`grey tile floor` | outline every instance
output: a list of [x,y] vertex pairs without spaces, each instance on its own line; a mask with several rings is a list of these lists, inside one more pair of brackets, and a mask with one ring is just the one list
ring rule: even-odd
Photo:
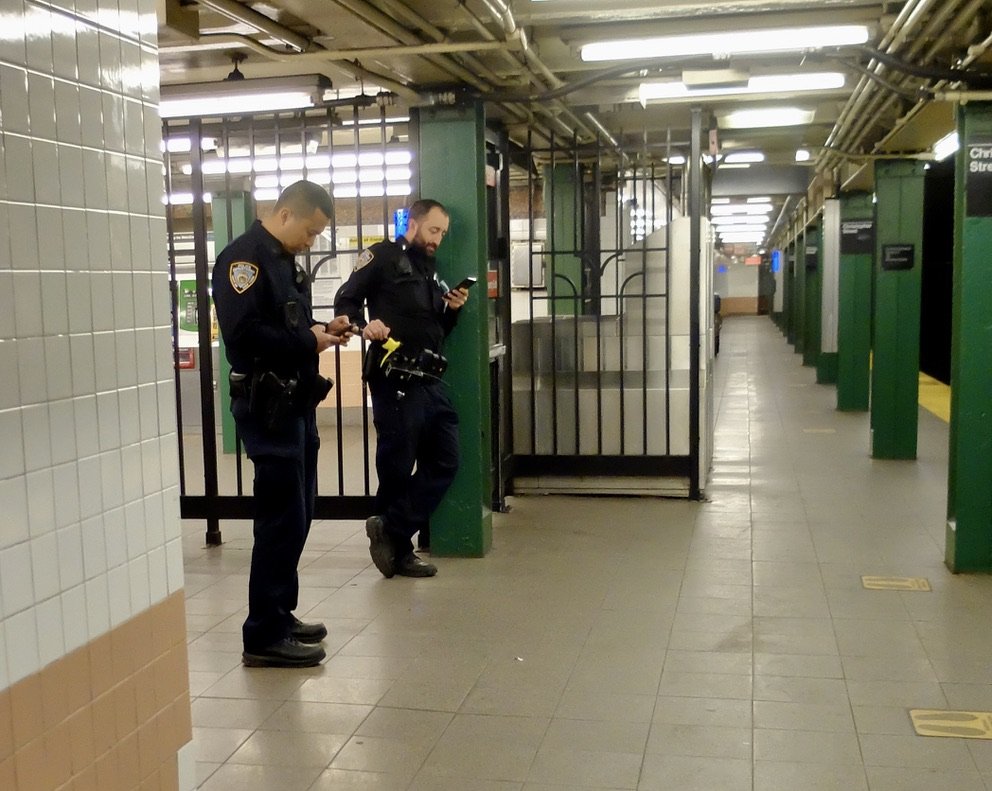
[[[360,522],[318,522],[303,558],[301,615],[326,621],[328,661],[311,671],[247,670],[239,662],[250,544],[249,525],[226,522],[224,548],[204,550],[201,523],[186,525],[186,580],[194,738],[203,790],[559,791],[563,788],[728,791],[992,789],[992,742],[916,737],[907,712],[914,707],[992,709],[991,578],[952,575],[942,566],[948,426],[921,411],[918,461],[872,461],[868,455],[868,416],[835,412],[835,388],[818,385],[767,317],[726,320],[716,375],[717,420],[714,470],[704,503],[644,498],[514,497],[510,513],[494,517],[494,548],[485,559],[436,559],[441,573],[430,580],[384,579],[371,567]],[[863,574],[927,577],[933,592],[867,591],[860,584]]]

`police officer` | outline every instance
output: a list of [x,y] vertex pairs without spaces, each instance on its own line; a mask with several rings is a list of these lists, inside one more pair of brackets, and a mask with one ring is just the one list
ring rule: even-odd
[[257,221],[218,255],[211,279],[218,320],[231,368],[231,410],[249,458],[254,462],[254,539],[249,582],[249,612],[243,626],[244,665],[258,667],[306,667],[318,664],[326,655],[320,643],[328,632],[322,623],[303,623],[293,615],[299,593],[297,566],[311,525],[315,498],[318,439],[315,417],[316,404],[326,396],[332,383],[318,374],[318,354],[333,345],[347,342],[352,332],[346,318],[326,325],[312,318],[309,277],[296,263],[295,255],[310,248],[333,214],[332,198],[321,186],[302,180],[284,189],[267,219]]
[[[374,424],[377,432],[376,466],[379,484],[376,499],[377,514],[366,521],[371,557],[378,570],[388,579],[396,575],[426,577],[435,575],[438,569],[415,554],[412,539],[417,532],[428,530],[429,518],[453,480],[458,466],[458,420],[436,365],[444,339],[452,330],[469,293],[463,287],[450,290],[437,278],[434,254],[449,229],[449,216],[444,206],[434,200],[418,200],[410,207],[407,230],[396,240],[377,243],[361,253],[354,272],[338,291],[334,305],[335,315],[361,327],[364,339],[373,341],[367,353],[366,378],[371,392]],[[401,345],[393,350],[382,347],[387,338]],[[369,319],[365,324],[364,308],[367,303]]]

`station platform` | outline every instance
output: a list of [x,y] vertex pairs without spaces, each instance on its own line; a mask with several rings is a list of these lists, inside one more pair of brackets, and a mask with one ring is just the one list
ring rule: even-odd
[[510,513],[494,515],[493,549],[485,559],[434,559],[440,574],[431,580],[383,579],[371,565],[361,522],[315,523],[301,567],[301,618],[324,620],[329,630],[326,663],[310,670],[248,670],[240,665],[240,629],[245,613],[251,525],[225,522],[223,548],[205,549],[200,522],[184,526],[192,717],[201,789],[267,791],[535,791],[601,789],[688,791],[887,791],[992,789],[992,740],[920,736],[910,710],[992,711],[992,631],[988,627],[992,577],[950,574],[943,562],[949,425],[921,408],[917,461],[879,461],[870,459],[868,414],[836,412],[834,387],[821,385],[767,317],[731,317],[724,323],[715,373],[717,414],[713,473],[702,502],[650,497],[513,497]]

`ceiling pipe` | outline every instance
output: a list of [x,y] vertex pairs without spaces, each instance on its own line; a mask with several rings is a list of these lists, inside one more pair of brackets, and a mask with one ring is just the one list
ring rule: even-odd
[[306,52],[314,46],[314,42],[265,15],[235,0],[197,0],[198,4],[211,9],[233,21],[244,22],[259,30],[267,33],[287,46],[302,52]]

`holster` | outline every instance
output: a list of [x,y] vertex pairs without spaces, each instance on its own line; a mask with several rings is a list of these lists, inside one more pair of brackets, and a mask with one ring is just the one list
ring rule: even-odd
[[281,379],[273,371],[256,371],[252,376],[249,394],[249,412],[266,429],[271,431],[280,427],[295,411],[298,384],[298,380],[294,378]]

